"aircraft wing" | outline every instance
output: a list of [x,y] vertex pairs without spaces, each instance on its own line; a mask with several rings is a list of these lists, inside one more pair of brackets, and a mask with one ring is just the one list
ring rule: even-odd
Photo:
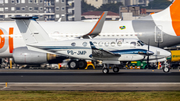
[[108,11],[107,11],[103,12],[103,13],[93,28],[89,33],[82,36],[79,38],[83,37],[81,38],[88,39],[93,38],[100,34],[101,31],[104,24],[104,22],[106,18]]
[[92,51],[92,53],[91,57],[96,58],[117,58],[121,56],[120,54],[115,54],[111,52],[101,49],[97,49],[91,41],[90,43]]

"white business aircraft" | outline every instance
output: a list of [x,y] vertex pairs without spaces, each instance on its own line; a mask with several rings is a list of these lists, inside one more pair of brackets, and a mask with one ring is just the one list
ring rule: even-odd
[[[166,9],[163,11],[137,20],[127,21],[107,21],[105,22],[103,27],[101,33],[95,34],[98,35],[94,38],[135,38],[141,40],[147,44],[149,39],[150,41],[150,45],[157,46],[163,47],[172,46],[179,44],[180,44],[180,39],[179,41],[180,35],[180,17],[179,13],[180,7],[180,2],[179,0],[175,0],[172,5],[171,5]],[[27,50],[26,45],[23,40],[19,30],[15,22],[1,22],[0,25],[0,37],[1,41],[0,46],[0,58],[5,57],[12,57],[16,59],[21,63],[36,63],[40,62],[33,58],[39,58],[38,60],[46,61],[54,55],[41,54],[35,52],[31,52]],[[53,40],[72,39],[83,36],[83,35],[87,35],[96,22],[84,22],[79,22],[39,22],[42,27],[49,35]],[[18,53],[14,53],[13,50],[17,50]],[[31,56],[33,55],[31,54],[37,54],[35,55]],[[91,34],[88,35],[91,37]],[[24,48],[19,48],[19,47],[23,47]]]
[[[134,39],[120,39],[116,38],[110,39],[111,38],[105,39],[76,39],[72,40],[56,41],[52,41],[49,36],[47,32],[36,22],[36,18],[32,17],[16,17],[15,16],[16,22],[28,49],[28,50],[40,52],[44,53],[48,53],[67,56],[71,58],[81,59],[88,60],[102,60],[104,64],[120,64],[120,61],[135,61],[147,59],[150,60],[154,60],[163,59],[171,55],[171,53],[167,51],[157,47],[149,46],[142,44],[140,40]],[[103,73],[108,73],[109,71],[108,67],[104,67],[106,68],[103,68]],[[119,71],[119,67],[114,67],[114,72],[118,72]],[[73,61],[71,65],[75,64],[73,63]]]
[[[17,24],[15,27],[10,27],[9,30],[9,34],[7,33],[6,29],[0,28],[0,36],[1,40],[0,47],[0,58],[5,57],[13,57],[14,62],[20,64],[33,64],[46,63],[50,62],[49,63],[53,62],[60,63],[65,59],[69,57],[52,55],[52,54],[41,53],[39,52],[29,51],[26,46],[21,35],[18,35],[20,34],[19,29],[17,28]],[[59,37],[51,37],[51,40],[57,41],[58,40],[68,40],[72,39],[87,38],[93,38],[97,36],[101,31],[104,24],[105,19],[107,14],[107,11],[105,11],[97,22],[89,33],[83,35],[79,35],[75,37],[70,37],[64,38],[57,36]],[[13,34],[14,32],[17,33],[15,32],[19,33],[19,34]],[[47,29],[49,29],[49,27],[44,27]],[[51,27],[51,24],[47,23],[44,24],[49,24]],[[5,23],[4,25],[5,27],[7,23]],[[41,25],[43,25],[42,23]],[[24,25],[23,27],[25,27]],[[7,28],[6,26],[5,28]]]

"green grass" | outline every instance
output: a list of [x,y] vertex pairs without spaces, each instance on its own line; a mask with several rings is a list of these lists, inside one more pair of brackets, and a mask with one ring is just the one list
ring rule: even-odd
[[180,101],[180,91],[161,91],[143,92],[105,92],[87,91],[0,91],[0,101]]

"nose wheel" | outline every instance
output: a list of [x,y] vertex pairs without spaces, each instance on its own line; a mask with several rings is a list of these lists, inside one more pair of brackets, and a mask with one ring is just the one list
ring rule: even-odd
[[170,71],[170,68],[166,67],[164,67],[163,70],[166,74],[167,73]]
[[169,64],[165,61],[164,65],[163,70],[165,73],[169,73],[171,68],[170,68]]

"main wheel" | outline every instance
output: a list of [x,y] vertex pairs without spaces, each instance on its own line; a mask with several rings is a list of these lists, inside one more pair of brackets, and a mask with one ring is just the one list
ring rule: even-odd
[[84,60],[80,60],[79,62],[78,60],[79,69],[85,69],[87,66],[87,62]]
[[113,70],[114,73],[118,73],[119,72],[119,68],[118,67],[114,67]]
[[108,74],[109,73],[109,69],[107,68],[103,68],[102,71],[104,74]]
[[72,60],[68,62],[68,67],[71,69],[77,69],[78,67],[78,63],[74,60]]
[[167,73],[170,71],[170,68],[166,67],[164,67],[163,70],[166,74]]

